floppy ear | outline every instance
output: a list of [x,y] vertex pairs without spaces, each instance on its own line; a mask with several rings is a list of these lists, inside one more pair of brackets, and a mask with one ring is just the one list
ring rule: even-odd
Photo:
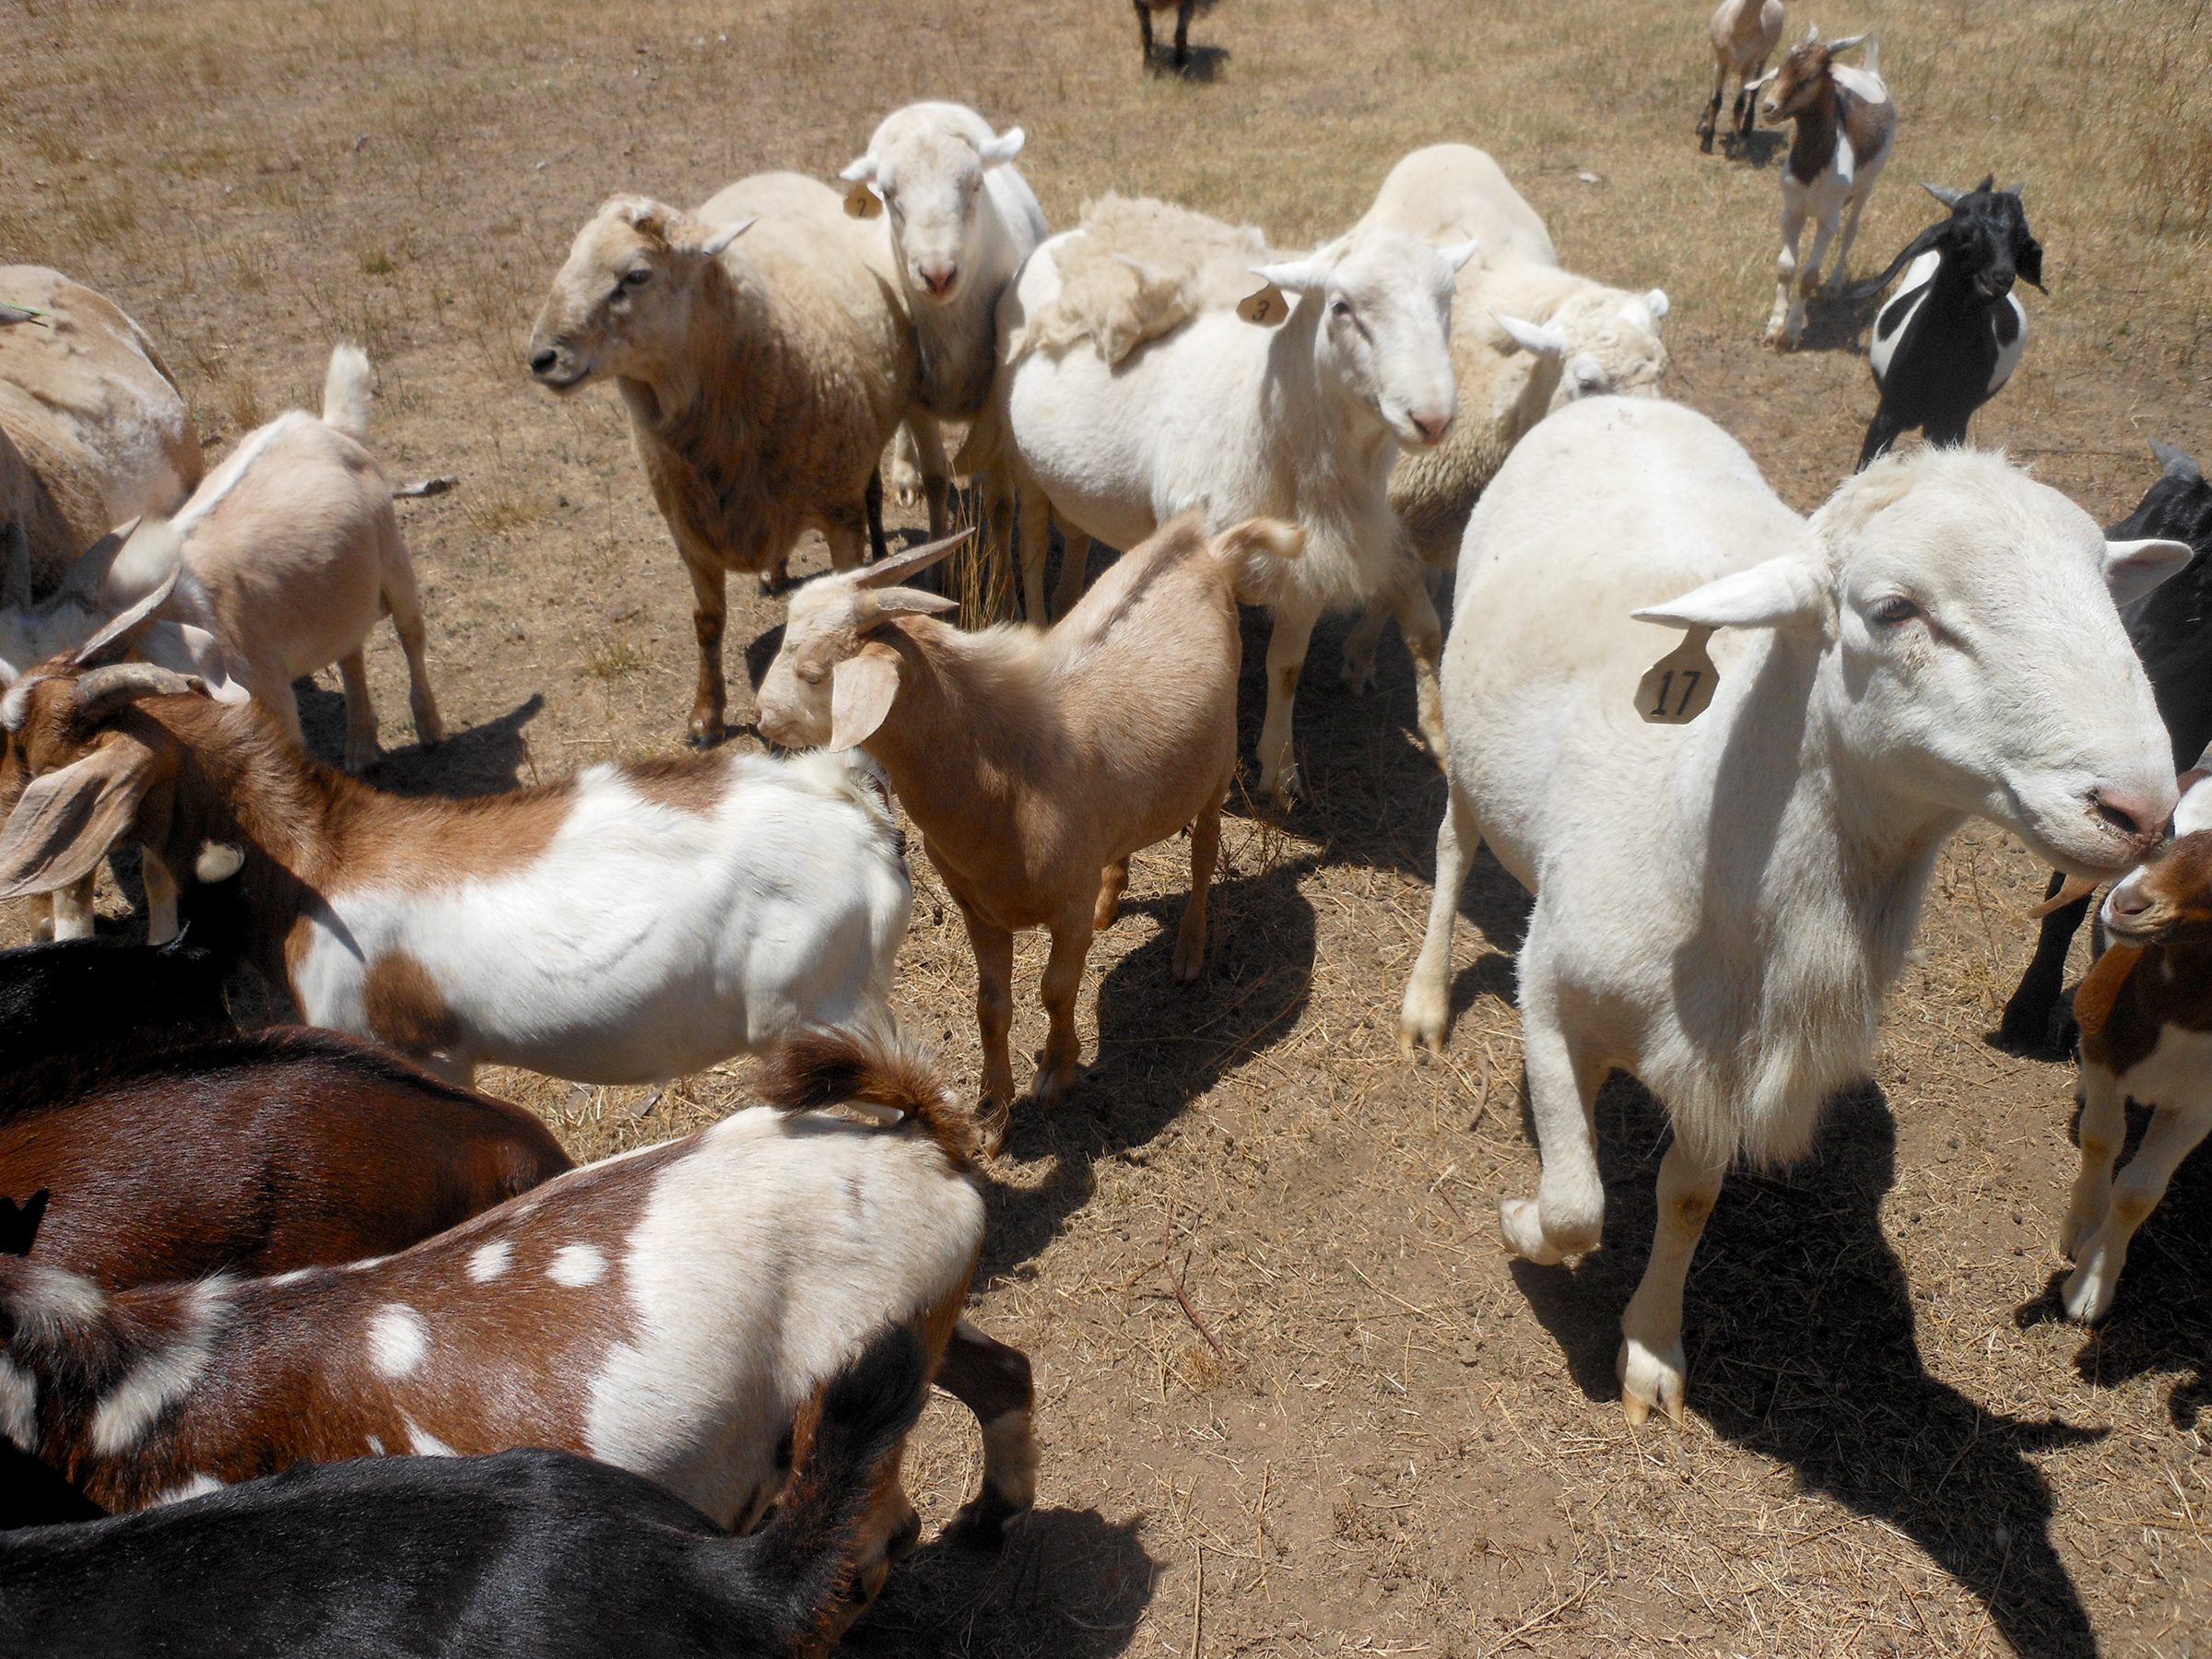
[[27,532],[19,522],[10,521],[6,529],[6,552],[4,570],[0,570],[0,607],[14,609],[27,608],[31,603],[32,575]]
[[130,830],[142,798],[153,782],[157,757],[141,743],[111,739],[86,758],[32,781],[0,833],[0,899],[53,891],[66,887],[95,868],[112,843]]
[[2192,481],[2202,477],[2201,470],[2196,461],[2183,450],[2153,438],[2150,444],[2155,458],[2161,466],[2163,476]]
[[2194,557],[2194,549],[2186,543],[2166,539],[2106,542],[2105,572],[2107,586],[2116,606],[2123,608],[2149,594],[2159,585],[2185,568]]
[[1252,267],[1254,274],[1285,291],[1302,294],[1318,290],[1326,286],[1328,268],[1312,258],[1271,264]]
[[877,730],[892,706],[898,690],[900,664],[898,650],[879,641],[865,643],[857,654],[837,664],[832,671],[832,734],[827,748],[831,752],[852,749],[863,743]]
[[135,605],[107,623],[75,653],[73,661],[77,667],[89,667],[120,661],[156,618],[156,614],[171,596],[180,573],[181,567],[172,567],[165,580]]
[[1534,324],[1493,310],[1490,314],[1507,335],[1524,349],[1537,355],[1557,359],[1563,357],[1568,346],[1568,340],[1563,331],[1553,325]]
[[2041,246],[2031,236],[2024,237],[2024,247],[2015,254],[2016,273],[2041,291],[2045,291],[2041,273]]
[[1825,587],[1811,565],[1794,554],[1781,556],[1704,585],[1667,603],[1633,611],[1634,618],[1679,628],[1763,627],[1781,628],[1818,620],[1824,607]]
[[716,256],[757,222],[757,217],[747,218],[733,226],[724,227],[715,230],[698,245],[700,253],[708,257]]
[[1456,274],[1477,256],[1479,251],[1479,239],[1471,238],[1457,245],[1439,247],[1437,251],[1453,273]]
[[1026,141],[1026,135],[1021,128],[1014,127],[978,147],[979,157],[986,170],[1010,163],[1020,154]]

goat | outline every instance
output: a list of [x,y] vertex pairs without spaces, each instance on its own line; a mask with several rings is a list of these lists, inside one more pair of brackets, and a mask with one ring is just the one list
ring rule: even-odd
[[794,596],[783,644],[759,691],[763,733],[778,743],[865,748],[887,770],[966,924],[977,965],[984,1119],[995,1137],[1013,1100],[1008,1042],[1014,931],[1042,924],[1053,937],[1041,991],[1051,1030],[1033,1092],[1049,1105],[1072,1088],[1081,1046],[1073,1013],[1090,939],[1115,920],[1132,853],[1190,826],[1193,889],[1174,944],[1173,976],[1187,983],[1204,972],[1207,888],[1218,853],[1220,814],[1236,766],[1236,688],[1241,662],[1237,600],[1264,598],[1285,581],[1279,561],[1298,556],[1303,533],[1259,520],[1208,540],[1195,513],[1179,516],[1124,556],[1048,633],[1013,626],[968,634],[927,617],[955,602],[893,584],[950,549],[920,549],[864,572],[816,582]]
[[46,891],[76,879],[127,835],[170,869],[194,872],[217,855],[236,870],[241,947],[272,982],[288,984],[307,1022],[377,1038],[458,1082],[480,1063],[512,1064],[594,1083],[666,1079],[763,1046],[797,1023],[840,1023],[883,1003],[912,903],[900,832],[881,794],[839,761],[715,754],[594,767],[568,782],[466,801],[387,795],[296,753],[258,705],[221,705],[184,678],[154,665],[105,663],[128,630],[27,676],[0,700],[0,724],[13,738],[0,765],[0,798],[22,797],[0,835],[0,895]]
[[[1892,152],[1898,113],[1878,71],[1878,42],[1866,34],[1821,43],[1816,25],[1776,69],[1762,78],[1761,117],[1771,125],[1794,121],[1795,133],[1782,171],[1782,246],[1775,267],[1777,291],[1764,337],[1771,347],[1794,348],[1802,339],[1808,299],[1819,286],[1824,256],[1841,220],[1841,235],[1827,294],[1839,295],[1863,208]],[[1800,273],[1796,253],[1808,209],[1814,213],[1817,229],[1809,258]],[[1834,55],[1863,41],[1867,43],[1866,66],[1861,69],[1833,64]]]
[[51,1194],[34,1259],[89,1278],[106,1291],[230,1273],[267,1276],[405,1249],[571,1169],[570,1160],[533,1112],[441,1082],[381,1049],[329,1031],[278,1028],[236,1036],[155,1044],[124,1041],[11,1070],[0,1082],[0,1194]]
[[[57,1473],[4,1435],[0,1435],[0,1531],[98,1519],[106,1513]],[[0,1254],[28,1254],[46,1207],[48,1194],[41,1189],[20,1206],[0,1196]],[[5,1600],[5,1578],[0,1576],[0,1600]]]
[[[589,1454],[657,1480],[721,1525],[748,1529],[777,1497],[794,1415],[855,1345],[887,1323],[919,1323],[933,1371],[979,1415],[985,1450],[983,1489],[955,1523],[961,1535],[991,1543],[1032,1498],[1035,1465],[1028,1360],[959,1321],[984,1230],[972,1118],[954,1104],[927,1059],[885,1022],[858,1033],[794,1035],[762,1072],[764,1100],[688,1137],[571,1171],[397,1254],[259,1278],[218,1277],[105,1293],[91,1279],[22,1258],[0,1255],[0,1430],[112,1512],[137,1509],[314,1461],[393,1453],[473,1454],[533,1444]],[[880,1483],[866,1524],[864,1574],[869,1593],[919,1524],[894,1476]]]
[[[1546,1265],[1599,1246],[1606,1199],[1594,1140],[1595,1094],[1612,1068],[1630,1070],[1666,1105],[1675,1136],[1660,1166],[1655,1240],[1642,1282],[1624,1312],[1619,1371],[1629,1420],[1683,1410],[1682,1292],[1690,1258],[1733,1159],[1772,1164],[1804,1156],[1828,1099],[1867,1073],[1884,993],[1900,971],[1937,851],[1970,814],[1999,823],[2051,861],[2085,875],[2119,872],[2155,843],[2175,794],[2155,703],[2114,611],[2179,569],[2188,549],[2169,540],[2110,543],[2078,507],[1992,455],[1931,448],[1890,458],[1845,482],[1808,524],[1783,505],[1740,446],[1703,416],[1659,400],[1596,398],[1548,417],[1510,456],[1471,516],[1445,672],[1450,800],[1438,832],[1435,898],[1402,1010],[1405,1045],[1441,1044],[1448,1014],[1451,937],[1467,865],[1484,841],[1536,900],[1517,962],[1527,1084],[1543,1157],[1538,1194],[1500,1205],[1506,1248]],[[1636,677],[1655,654],[1647,622],[1693,630],[1661,665],[1695,648],[1699,673]]]
[[2021,185],[1996,193],[1993,174],[1970,193],[1930,183],[1923,187],[1951,210],[1951,218],[1926,228],[1901,251],[1882,274],[1853,289],[1853,299],[1877,295],[1901,268],[1910,267],[1898,293],[1877,313],[1868,359],[1880,397],[1857,463],[1861,469],[1888,450],[1902,431],[1919,426],[1931,444],[1964,444],[1971,414],[2006,384],[2025,350],[2027,316],[2014,289],[2016,276],[2041,289],[2041,249],[2030,232],[2019,197]]
[[557,1451],[516,1450],[484,1458],[390,1457],[308,1465],[177,1504],[70,1528],[16,1535],[0,1541],[0,1646],[59,1659],[134,1653],[288,1656],[303,1653],[534,1654],[547,1659],[635,1659],[673,1654],[810,1659],[824,1653],[856,1610],[862,1524],[926,1396],[926,1350],[910,1331],[895,1327],[874,1339],[831,1378],[802,1421],[792,1479],[766,1526],[735,1539],[691,1505],[642,1477]]
[[1132,0],[1140,24],[1142,61],[1147,69],[1154,65],[1155,45],[1152,15],[1154,11],[1176,10],[1176,23],[1173,40],[1172,61],[1175,69],[1183,70],[1189,65],[1188,29],[1195,6],[1195,0]]
[[[2150,445],[2161,470],[2133,513],[2106,531],[2115,540],[2159,536],[2183,541],[2194,554],[2182,573],[2122,611],[2124,624],[2142,662],[2170,737],[2175,770],[2201,767],[2212,739],[2212,488],[2192,456],[2155,439]],[[2093,887],[2054,872],[2047,888],[2035,954],[2003,1012],[1998,1040],[2014,1050],[2068,1046],[2053,1030],[2070,944],[2087,912]]]
[[1754,123],[1753,89],[1762,77],[1766,65],[1780,41],[1785,22],[1783,0],[1722,0],[1710,19],[1709,33],[1716,64],[1710,102],[1697,127],[1701,153],[1712,153],[1726,79],[1733,75],[1739,83],[1730,128],[1734,140],[1749,139]]
[[102,938],[49,942],[0,953],[0,1088],[6,1088],[6,1077],[47,1058],[81,1056],[118,1045],[134,1046],[186,1036],[227,1036],[236,1029],[229,1009],[219,965],[209,952],[175,943],[154,948]]

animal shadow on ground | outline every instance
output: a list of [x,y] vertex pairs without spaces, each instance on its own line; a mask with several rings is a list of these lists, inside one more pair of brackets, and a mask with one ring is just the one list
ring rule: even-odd
[[[1097,1050],[1071,1093],[1051,1110],[1018,1099],[1008,1124],[1005,1149],[1019,1160],[1053,1157],[1057,1170],[1037,1189],[994,1185],[989,1200],[992,1221],[978,1284],[988,1283],[1035,1256],[1093,1194],[1095,1164],[1114,1155],[1143,1162],[1142,1148],[1230,1072],[1293,1033],[1306,1005],[1316,961],[1315,915],[1299,883],[1315,868],[1311,858],[1243,872],[1232,868],[1226,851],[1209,900],[1207,975],[1194,985],[1178,984],[1171,972],[1175,936],[1188,894],[1125,901],[1117,929],[1155,924],[1156,935],[1116,962],[1099,987]],[[1034,980],[1025,985],[1018,970],[1016,996],[1035,996]]]
[[[1747,137],[1740,137],[1732,133],[1724,133],[1722,137],[1722,150],[1728,160],[1744,162],[1756,169],[1763,170],[1776,163],[1788,147],[1788,136],[1779,130],[1756,128]],[[1729,106],[1724,105],[1724,114]]]
[[[1880,1229],[1879,1204],[1894,1182],[1895,1123],[1881,1090],[1869,1082],[1832,1101],[1809,1160],[1791,1175],[1731,1174],[1689,1273],[1685,1318],[1689,1403],[1723,1438],[1793,1466],[1803,1485],[1901,1531],[1983,1603],[1999,1631],[2019,1654],[2071,1658],[2097,1652],[2088,1615],[2049,1537],[2053,1493],[2028,1454],[2099,1439],[2104,1431],[2013,1418],[1987,1408],[1928,1374],[1916,1346],[1912,1288]],[[1576,1382],[1593,1401],[1618,1399],[1618,1315],[1646,1265],[1654,1217],[1654,1180],[1669,1135],[1663,1107],[1630,1078],[1617,1075],[1601,1092],[1597,1115],[1608,1204],[1602,1248],[1572,1269],[1513,1263],[1514,1278],[1562,1349]]]
[[838,1653],[890,1659],[930,1659],[935,1655],[1049,1655],[1051,1659],[1105,1659],[1125,1652],[1151,1596],[1158,1568],[1137,1535],[1142,1520],[1112,1524],[1093,1511],[1039,1509],[1010,1529],[1004,1550],[988,1555],[940,1542],[923,1547],[899,1564],[877,1601],[846,1636]]
[[1152,53],[1146,65],[1147,72],[1156,76],[1203,84],[1214,82],[1231,55],[1228,48],[1193,43],[1189,44],[1187,64],[1179,68],[1173,64],[1171,34],[1165,40],[1157,40]]
[[1855,300],[1845,298],[1826,298],[1817,295],[1808,302],[1806,329],[1797,351],[1839,351],[1858,355],[1863,353],[1861,343],[1884,300],[1880,294]]
[[[381,791],[402,795],[441,794],[456,798],[504,793],[539,781],[523,728],[544,709],[544,697],[535,694],[506,715],[452,735],[439,747],[414,746],[387,751],[365,779]],[[293,682],[308,754],[335,767],[343,761],[347,701],[342,693],[324,689],[305,678]]]
[[[2212,1402],[2212,1141],[2196,1148],[2177,1169],[2165,1195],[2133,1238],[2113,1305],[2099,1326],[2089,1332],[2073,1361],[2083,1380],[2109,1387],[2147,1373],[2180,1373],[2167,1404],[2172,1423],[2183,1432],[2195,1429]],[[2065,1319],[2059,1293],[2066,1274],[2053,1274],[2042,1295],[2015,1311],[2021,1326]],[[2128,1135],[2120,1169],[2134,1156],[2151,1118],[2147,1109],[2130,1105]]]

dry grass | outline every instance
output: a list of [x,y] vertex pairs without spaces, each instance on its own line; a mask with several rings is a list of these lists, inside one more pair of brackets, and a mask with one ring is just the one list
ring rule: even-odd
[[[2054,1238],[2069,1170],[2070,1073],[1983,1041],[2023,956],[2040,872],[1994,831],[1969,830],[1947,856],[1868,1089],[1844,1101],[1805,1170],[1730,1183],[1690,1280],[1690,1429],[1626,1430],[1611,1371],[1618,1309],[1643,1264],[1663,1123],[1646,1096],[1617,1080],[1599,1109],[1614,1202],[1604,1249],[1571,1272],[1510,1266],[1497,1250],[1491,1206],[1534,1182],[1510,989],[1524,900],[1487,861],[1465,895],[1456,1030],[1441,1063],[1397,1061],[1394,1005],[1422,924],[1441,784],[1415,747],[1404,657],[1365,702],[1335,691],[1324,637],[1300,710],[1311,802],[1278,823],[1243,808],[1226,834],[1209,979],[1187,992],[1167,971],[1188,867],[1180,841],[1137,860],[1126,918],[1094,948],[1083,1019],[1094,1064],[1064,1110],[1018,1115],[998,1166],[976,1317],[1038,1361],[1046,1456],[1040,1513],[998,1559],[922,1551],[851,1642],[880,1653],[2205,1653],[2212,1644],[2212,1458],[2198,1415],[2212,1391],[2212,1170],[2194,1159],[2140,1239],[2117,1310],[2097,1338],[2050,1319]],[[459,492],[402,506],[432,622],[432,667],[456,737],[432,756],[404,747],[404,667],[382,635],[371,658],[398,789],[500,789],[678,742],[691,679],[690,595],[607,394],[555,403],[528,385],[519,342],[577,223],[617,188],[690,201],[769,166],[831,175],[896,103],[954,95],[1030,132],[1023,166],[1056,224],[1105,190],[1160,194],[1296,241],[1341,229],[1405,148],[1465,136],[1498,153],[1579,268],[1673,294],[1674,394],[1723,418],[1798,506],[1818,501],[1850,461],[1874,399],[1845,318],[1815,314],[1815,350],[1783,360],[1757,350],[1773,255],[1773,144],[1739,161],[1696,154],[1706,4],[1227,1],[1198,16],[1201,79],[1141,74],[1123,0],[1038,0],[1019,18],[975,2],[671,4],[620,16],[560,0],[444,4],[70,4],[0,12],[12,53],[0,90],[0,256],[65,265],[137,314],[224,438],[316,392],[332,343],[370,340],[381,388],[372,442],[395,475],[462,474]],[[2212,19],[2203,0],[1846,0],[1823,29],[1877,29],[1902,113],[1898,162],[1872,202],[1856,266],[1870,269],[1934,215],[1912,182],[2025,178],[2051,283],[2023,369],[1979,426],[2110,521],[2148,481],[2147,434],[2211,453]],[[700,1126],[746,1099],[744,1061],[647,1094],[495,1072],[487,1085],[538,1108],[582,1157]],[[975,1077],[971,963],[943,894],[923,871],[900,1000],[960,1079]],[[911,1484],[934,1525],[974,1479],[973,1429],[940,1405],[914,1445]],[[780,612],[735,582],[730,632],[756,672]],[[1003,571],[952,569],[971,620],[1005,605]],[[304,703],[312,741],[335,753],[340,717],[333,674]],[[1257,629],[1247,630],[1247,745],[1260,710]],[[1025,988],[1017,1043],[1043,1035]]]

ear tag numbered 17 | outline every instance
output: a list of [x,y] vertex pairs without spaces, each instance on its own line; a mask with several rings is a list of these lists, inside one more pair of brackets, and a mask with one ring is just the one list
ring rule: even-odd
[[1698,718],[1712,703],[1719,677],[1706,648],[1713,629],[1693,627],[1676,649],[1653,665],[1642,677],[1636,692],[1637,709],[1646,723],[1681,724]]
[[858,219],[874,218],[883,211],[880,200],[865,181],[855,181],[851,185],[844,199],[844,209],[849,216]]
[[1245,322],[1263,326],[1275,326],[1288,319],[1289,308],[1282,290],[1275,284],[1269,283],[1238,303],[1235,312]]

